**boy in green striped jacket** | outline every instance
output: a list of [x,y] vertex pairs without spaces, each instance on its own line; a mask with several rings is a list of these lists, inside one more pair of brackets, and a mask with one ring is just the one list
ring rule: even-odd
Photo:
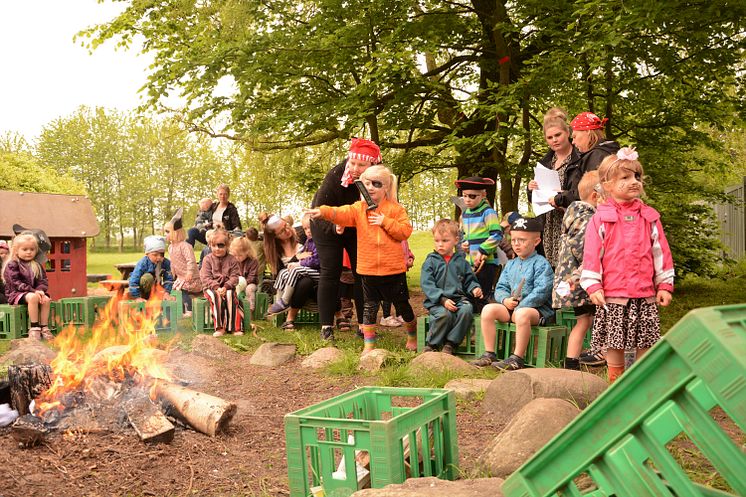
[[486,198],[486,188],[495,184],[491,178],[470,177],[454,182],[460,191],[466,208],[462,214],[462,224],[464,234],[461,247],[472,266],[484,294],[482,298],[474,300],[474,312],[479,313],[488,302],[493,293],[495,280],[499,263],[497,256],[498,245],[503,236],[502,228],[496,211],[491,207]]

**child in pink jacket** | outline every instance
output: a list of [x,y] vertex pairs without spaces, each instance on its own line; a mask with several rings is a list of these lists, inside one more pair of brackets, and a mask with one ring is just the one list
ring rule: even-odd
[[671,302],[674,277],[674,268],[671,253],[657,211],[641,202],[643,169],[633,148],[624,147],[617,154],[606,157],[598,169],[599,180],[606,197],[605,203],[601,204],[587,226],[580,284],[586,290],[594,304],[598,306],[592,334],[593,350],[608,346],[607,357],[609,381],[614,382],[624,371],[624,349],[636,349],[638,358],[660,339],[660,324],[657,305],[666,306]]

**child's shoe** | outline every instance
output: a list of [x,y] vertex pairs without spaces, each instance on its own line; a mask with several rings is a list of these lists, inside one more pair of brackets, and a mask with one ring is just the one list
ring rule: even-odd
[[485,352],[482,356],[474,361],[471,361],[470,364],[477,367],[486,367],[492,365],[497,359],[495,353],[491,352]]
[[280,298],[270,306],[267,312],[268,317],[281,313],[288,309],[288,304],[284,302],[282,298]]
[[454,349],[453,345],[449,342],[446,342],[442,349],[441,348],[441,352],[445,354],[452,355],[454,354]]
[[224,329],[220,329],[222,330],[216,330],[213,334],[214,337],[221,337],[225,335],[226,333]]
[[564,360],[564,369],[573,370],[580,370],[580,363],[578,358],[574,358],[566,357]]
[[241,331],[237,331],[232,334],[235,336],[242,336],[245,334]]
[[47,325],[42,325],[40,330],[41,336],[44,340],[50,341],[54,340],[54,336]]
[[381,326],[390,327],[396,327],[400,326],[400,325],[397,319],[393,316],[390,316],[386,317],[382,317],[380,323]]
[[183,318],[188,318],[192,317],[192,311],[185,311],[183,314]]
[[321,332],[320,335],[322,340],[327,341],[333,341],[334,339],[333,327],[329,326],[322,326]]
[[519,370],[524,368],[524,359],[512,353],[507,359],[499,361],[492,363],[492,366],[502,371],[512,371]]
[[28,334],[28,338],[33,340],[40,341],[41,339],[41,328],[35,326],[30,328]]
[[429,344],[425,346],[422,351],[423,353],[428,352],[434,352],[437,350],[431,346]]
[[594,351],[590,350],[581,353],[579,359],[580,364],[589,366],[598,367],[602,366],[606,364],[605,354],[603,350]]

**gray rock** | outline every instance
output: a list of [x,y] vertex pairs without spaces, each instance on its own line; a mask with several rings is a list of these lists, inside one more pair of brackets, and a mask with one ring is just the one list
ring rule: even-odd
[[411,361],[409,368],[413,370],[452,371],[467,375],[474,373],[474,368],[460,358],[453,355],[445,354],[438,352],[426,352],[421,354]]
[[373,372],[380,370],[383,366],[391,354],[387,349],[374,349],[373,350],[361,356],[358,368],[359,370]]
[[262,344],[251,357],[250,364],[262,366],[275,367],[283,364],[295,358],[296,348],[295,344],[283,344],[270,342]]
[[601,378],[591,373],[555,368],[528,368],[517,371],[503,373],[490,384],[486,391],[483,406],[485,411],[497,425],[504,425],[524,406],[532,400],[539,398],[554,398],[567,400],[583,409],[607,388],[608,384]]
[[339,361],[344,357],[344,353],[335,347],[325,347],[315,351],[303,360],[301,364],[302,367],[317,369],[323,368],[332,363]]
[[479,459],[482,464],[491,470],[491,474],[501,477],[507,477],[517,469],[569,423],[581,412],[578,408],[566,400],[547,398],[538,398],[528,403],[517,413],[506,427],[490,444],[487,450]]
[[449,389],[454,391],[457,398],[460,398],[470,400],[474,398],[479,394],[485,391],[493,380],[489,379],[460,378],[449,381],[444,387],[445,389]]
[[12,364],[16,365],[27,364],[48,364],[56,357],[57,353],[51,349],[43,342],[26,338],[27,339],[18,339],[12,340],[10,347],[10,351],[0,358],[0,364],[7,366]]
[[411,478],[400,484],[392,484],[380,489],[368,489],[360,490],[352,494],[351,497],[489,497],[503,497],[501,487],[503,482],[502,478],[485,478],[453,481],[443,480],[433,477]]
[[240,354],[228,346],[224,341],[210,335],[205,334],[201,334],[194,337],[191,344],[193,353],[200,355],[207,358],[224,360],[237,358]]

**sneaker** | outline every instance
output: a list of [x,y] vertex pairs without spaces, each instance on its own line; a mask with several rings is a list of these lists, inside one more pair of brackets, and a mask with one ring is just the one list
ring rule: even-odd
[[496,355],[493,353],[485,352],[482,356],[474,361],[471,361],[470,364],[477,367],[485,367],[489,366],[497,360]]
[[382,326],[389,327],[397,327],[401,325],[399,323],[395,316],[390,316],[388,317],[383,317],[380,322],[381,327]]
[[333,329],[331,326],[324,326],[321,330],[320,335],[322,340],[328,341],[332,341],[334,340],[334,336]]
[[267,312],[267,316],[272,316],[283,312],[288,309],[289,306],[280,297],[277,301],[270,306]]
[[605,353],[603,350],[594,351],[590,350],[581,353],[579,357],[579,363],[588,366],[595,366],[593,367],[603,366],[606,364]]
[[37,327],[31,327],[29,330],[28,334],[28,338],[33,340],[40,341],[41,339],[41,328]]
[[183,314],[183,318],[188,318],[192,317],[192,311],[185,311]]
[[41,331],[41,336],[44,340],[51,341],[55,338],[48,327],[49,326],[43,325],[41,328],[40,333]]
[[564,360],[564,369],[573,370],[581,370],[580,365],[579,359],[578,358],[574,358],[566,357]]
[[452,355],[454,354],[454,348],[450,343],[446,343],[441,350],[441,352],[445,354]]
[[493,362],[492,366],[502,371],[512,371],[519,370],[524,368],[524,359],[512,353],[507,359],[499,361]]
[[436,349],[429,345],[426,345],[423,349],[422,351],[423,353],[428,352],[435,352],[436,350]]
[[397,316],[393,318],[396,322],[397,324],[394,326],[404,326],[406,323],[404,319],[400,316]]

